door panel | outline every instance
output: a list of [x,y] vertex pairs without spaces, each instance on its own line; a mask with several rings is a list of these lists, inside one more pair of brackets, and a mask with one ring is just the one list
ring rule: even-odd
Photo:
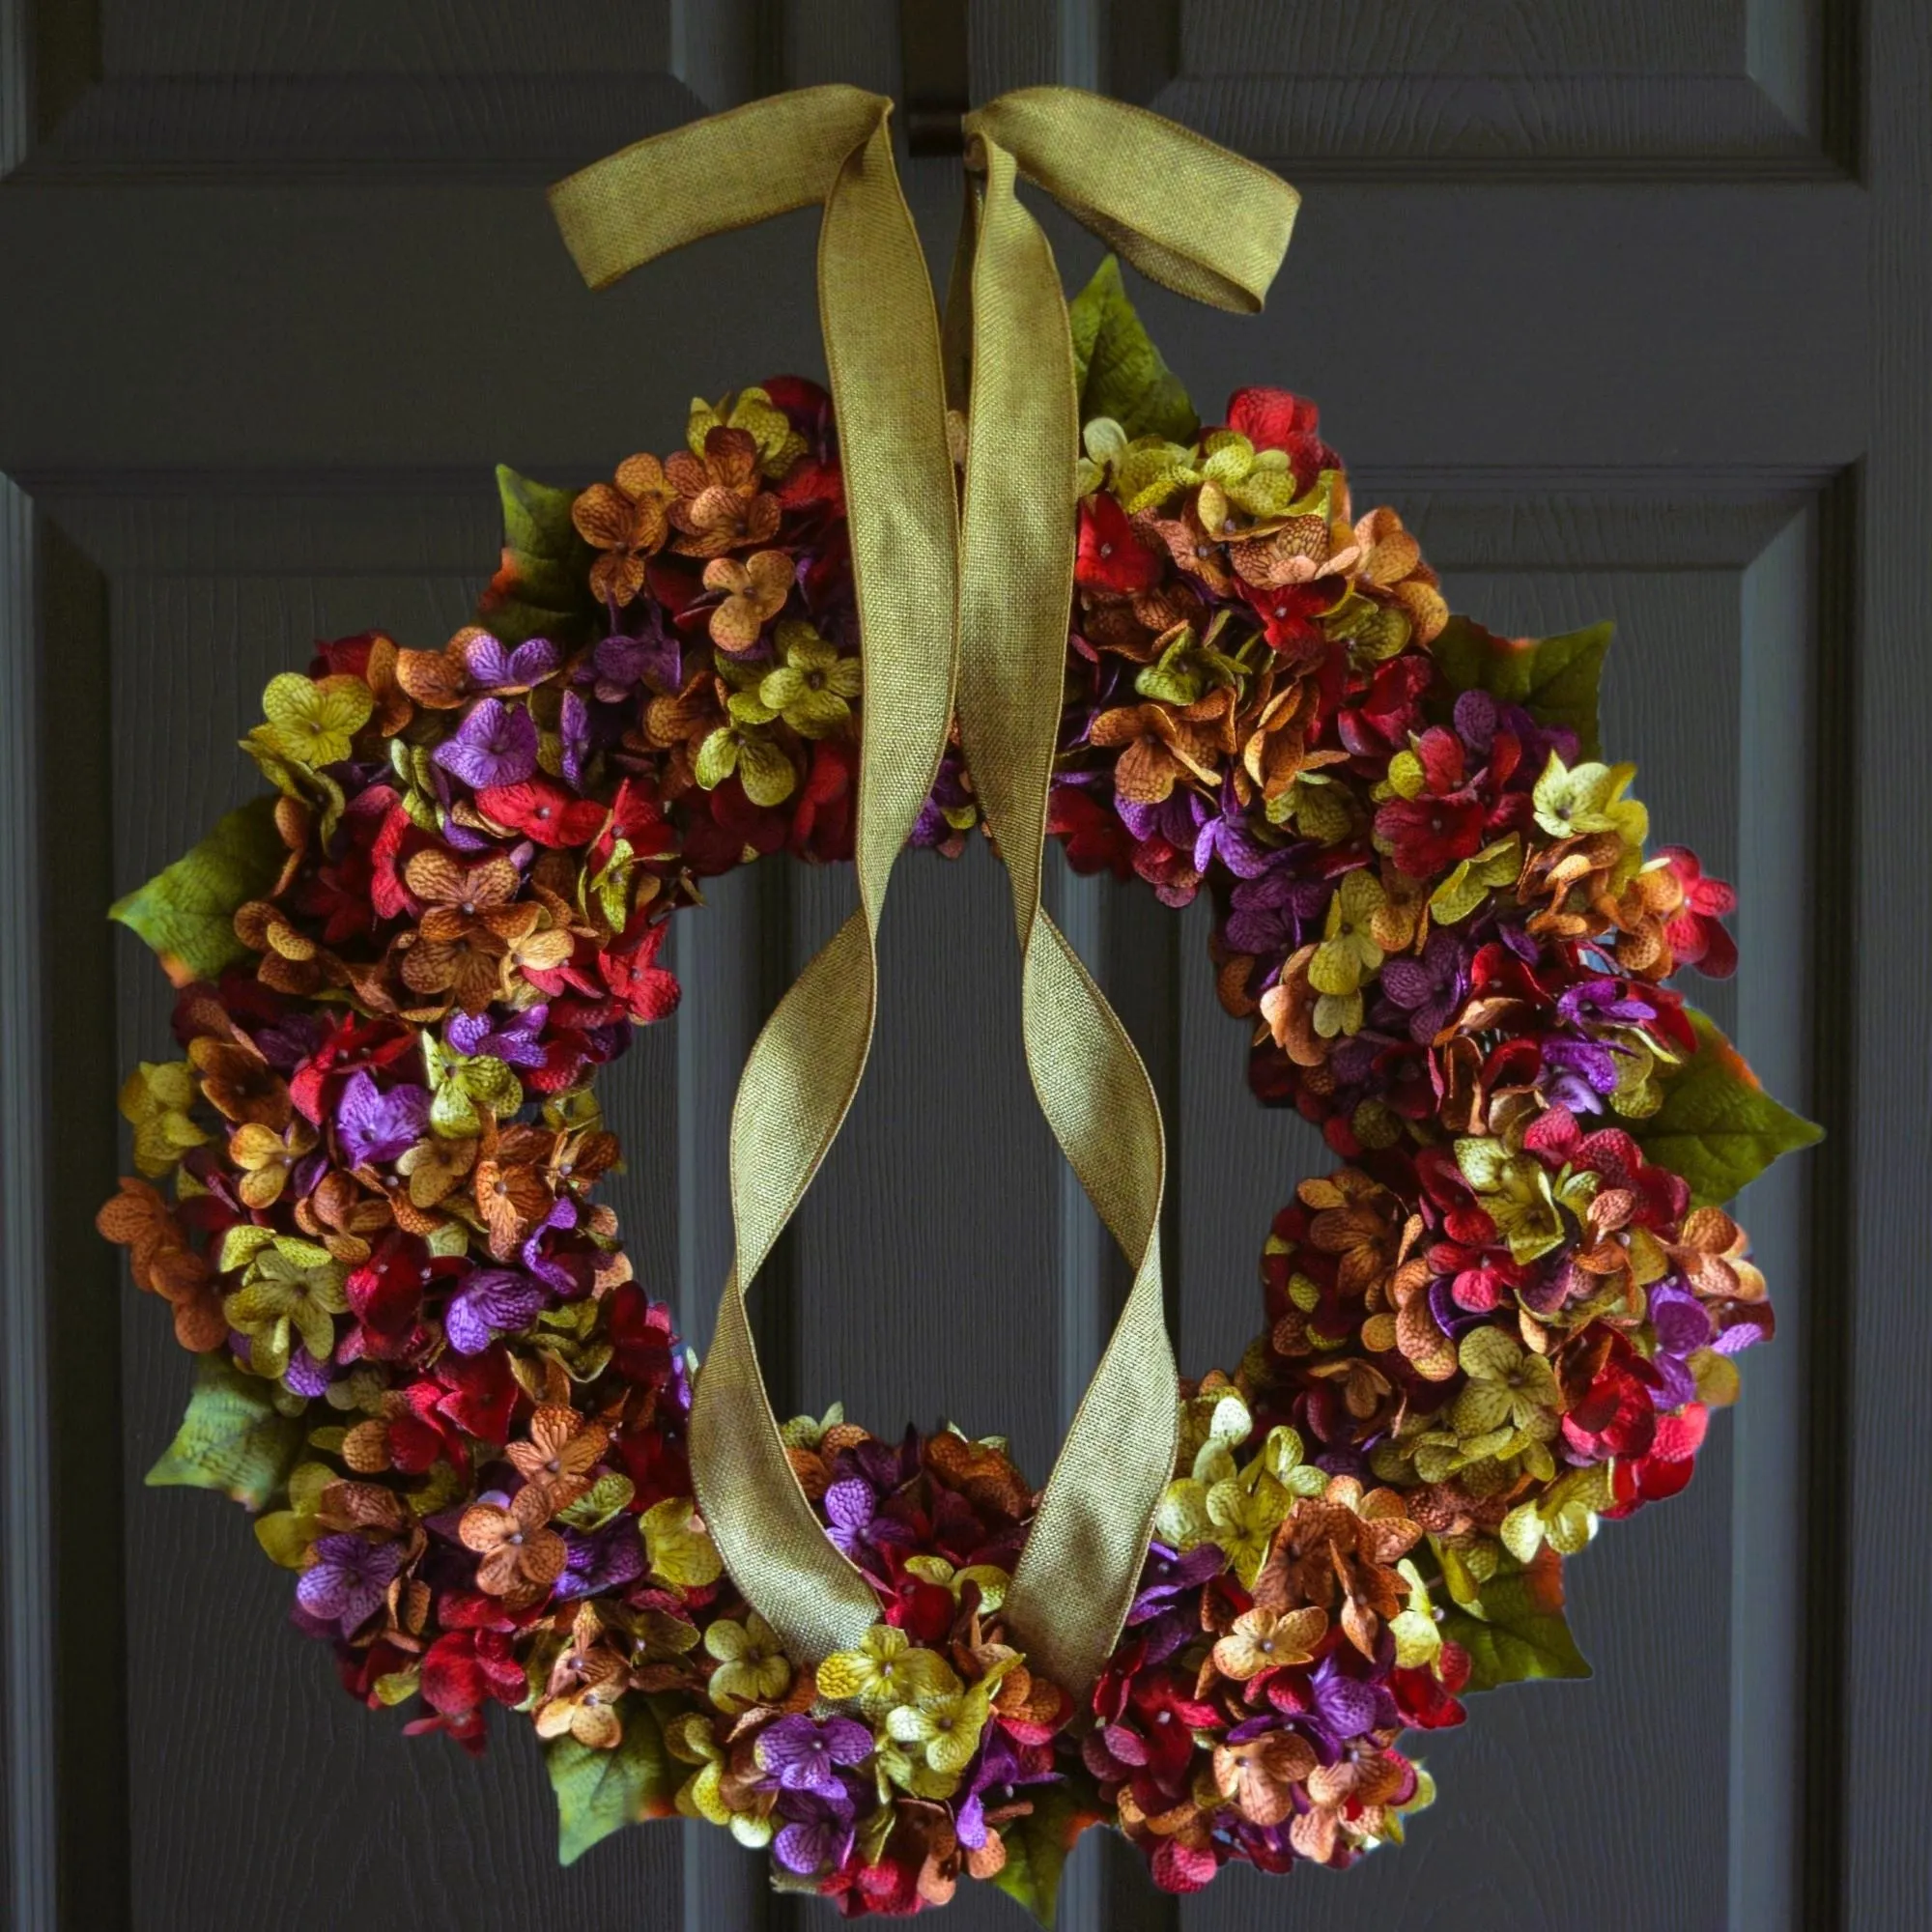
[[[1827,1121],[1834,1139],[1746,1201],[1782,1324],[1688,1495],[1614,1529],[1572,1571],[1572,1619],[1598,1678],[1495,1694],[1423,1752],[1442,1789],[1406,1845],[1344,1877],[1228,1878],[1184,1904],[1152,1895],[1126,1848],[1091,1833],[1070,1868],[1062,1923],[1086,1928],[1521,1924],[1765,1928],[1908,1924],[1931,1889],[1900,1770],[1923,1698],[1899,1666],[1898,1606],[1925,1600],[1924,1545],[1885,1531],[1923,1505],[1888,1440],[1932,1365],[1922,1299],[1907,1300],[1927,1126],[1923,867],[1924,609],[1932,347],[1932,45],[1905,0],[1869,0],[1871,69],[1837,0],[1282,9],[1254,0],[974,0],[973,94],[1047,79],[1097,82],[1280,166],[1308,197],[1267,316],[1239,322],[1146,291],[1143,312],[1204,410],[1256,378],[1313,393],[1367,501],[1397,504],[1463,610],[1524,633],[1614,616],[1605,742],[1640,764],[1657,829],[1744,888],[1740,980],[1693,988],[1779,1093]],[[477,1766],[344,1699],[235,1511],[139,1484],[178,1415],[188,1368],[87,1226],[115,1171],[106,1098],[125,1063],[164,1050],[167,992],[131,935],[101,930],[99,906],[174,856],[253,786],[234,746],[262,684],[318,637],[381,625],[422,643],[461,622],[497,547],[490,462],[577,482],[678,437],[685,400],[781,368],[819,370],[809,216],[706,243],[593,299],[557,247],[537,186],[622,142],[788,83],[898,84],[894,0],[591,0],[526,8],[19,2],[0,13],[0,894],[45,914],[0,943],[8,1633],[5,1872],[19,1924],[688,1927],[830,1923],[822,1908],[768,1896],[753,1859],[697,1827],[628,1833],[559,1873],[540,1760],[517,1721]],[[1042,1477],[1126,1284],[1037,1117],[1021,1062],[1004,879],[981,848],[953,865],[914,854],[893,886],[879,1045],[849,1126],[755,1298],[779,1405],[1006,1431]],[[1309,1129],[1246,1100],[1241,1029],[1214,1005],[1204,915],[1054,869],[1050,896],[1141,1044],[1168,1117],[1170,1307],[1186,1373],[1232,1366],[1260,1319],[1257,1262],[1269,1216],[1327,1157]],[[702,1345],[730,1249],[723,1179],[731,1084],[762,1015],[850,902],[850,877],[770,866],[721,883],[674,942],[686,1004],[603,1083],[631,1161],[612,1190],[639,1273]],[[959,199],[954,161],[906,166],[927,251],[943,268]],[[1095,244],[1048,215],[1068,282],[1092,270]],[[1019,1919],[985,1891],[952,1909],[961,1932]]]

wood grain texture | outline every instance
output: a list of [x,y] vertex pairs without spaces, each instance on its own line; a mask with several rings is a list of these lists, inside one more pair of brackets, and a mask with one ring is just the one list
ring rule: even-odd
[[496,182],[541,180],[600,148],[613,148],[782,84],[766,0],[581,0],[541,10],[505,5],[455,6],[444,0],[252,6],[207,0],[158,10],[131,0],[9,0],[30,23],[42,71],[34,140],[0,147],[0,171],[25,164],[33,176],[75,180],[177,174],[261,179],[337,174],[484,175]]
[[1856,975],[1855,1087],[1845,1095],[1847,1235],[1856,1257],[1844,1422],[1852,1487],[1840,1640],[1845,1674],[1841,1771],[1845,1858],[1841,1922],[1848,1927],[1922,1922],[1932,1890],[1932,1845],[1916,1818],[1906,1768],[1919,1760],[1928,1710],[1925,1672],[1904,1646],[1886,1639],[1886,1605],[1920,1601],[1932,1581],[1932,1549],[1923,1536],[1895,1536],[1887,1526],[1923,1514],[1923,1462],[1898,1448],[1901,1419],[1918,1413],[1932,1372],[1932,1312],[1914,1289],[1913,1259],[1922,1229],[1932,1121],[1932,1021],[1924,995],[1932,939],[1924,902],[1894,903],[1889,880],[1920,875],[1932,858],[1932,827],[1912,778],[1932,722],[1932,677],[1917,616],[1932,588],[1924,546],[1910,541],[1932,508],[1932,128],[1921,109],[1932,89],[1932,17],[1908,0],[1875,0],[1865,14],[1869,38],[1867,169],[1872,197],[1872,440],[1860,488],[1861,579],[1859,586],[1856,755],[1840,776],[1857,786],[1858,898],[1848,924],[1857,948],[1833,952],[1833,969]]
[[[58,1736],[53,1691],[57,1615],[52,1568],[52,1347],[46,1298],[34,1291],[45,1277],[51,1238],[47,1221],[43,952],[31,946],[0,955],[0,1255],[4,1255],[6,1290],[0,1312],[7,1376],[0,1389],[0,1438],[5,1444],[5,1483],[0,1494],[6,1586],[4,1705],[8,1740],[0,1789],[5,1798],[7,1895],[15,1924],[39,1928],[54,1920],[57,1821],[52,1790],[41,1774]],[[0,477],[0,886],[10,902],[39,909],[44,902],[42,774],[38,746],[40,632],[36,516],[26,493]]]
[[1258,157],[1284,160],[1321,177],[1431,175],[1795,179],[1842,172],[1849,160],[1841,123],[1830,110],[1839,43],[1824,30],[1825,0],[1613,1],[1596,6],[1551,6],[1494,0],[1450,8],[1409,4],[1366,9],[1329,0],[1286,9],[1264,0],[1102,0],[1109,30],[1109,86]]

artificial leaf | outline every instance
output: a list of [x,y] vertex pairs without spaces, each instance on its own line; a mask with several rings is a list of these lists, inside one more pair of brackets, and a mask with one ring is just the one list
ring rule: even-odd
[[145,1478],[149,1487],[185,1486],[220,1491],[253,1510],[261,1511],[281,1488],[302,1448],[299,1421],[279,1412],[273,1403],[274,1383],[242,1373],[222,1353],[200,1356],[195,1387],[174,1441]]
[[178,986],[215,978],[223,968],[251,955],[234,931],[234,915],[241,906],[267,894],[275,884],[287,852],[274,821],[275,798],[266,795],[227,813],[192,850],[109,908],[108,917],[130,927],[156,952],[171,980]]
[[1467,1689],[1478,1690],[1528,1680],[1588,1677],[1592,1671],[1576,1645],[1564,1616],[1560,1560],[1553,1550],[1544,1549],[1525,1565],[1505,1554],[1492,1575],[1481,1583],[1480,1597],[1466,1607],[1446,1605],[1440,1627],[1442,1638],[1458,1643],[1469,1654],[1471,1668]]
[[1100,1814],[1066,1782],[1034,1788],[1029,1794],[1033,1809],[1008,1822],[1001,1830],[1007,1861],[993,1881],[1045,1927],[1053,1924],[1060,1880],[1066,1860],[1082,1831],[1099,1822]]
[[1484,690],[1504,702],[1521,706],[1539,723],[1576,732],[1582,759],[1596,758],[1599,749],[1598,691],[1603,666],[1614,627],[1608,622],[1540,639],[1503,638],[1460,615],[1452,617],[1429,647],[1452,691]]
[[1170,371],[1136,314],[1124,289],[1118,261],[1110,254],[1068,308],[1074,350],[1081,422],[1106,417],[1119,422],[1128,439],[1153,435],[1179,443],[1191,443],[1200,422],[1179,380]]
[[1818,1142],[1824,1130],[1773,1099],[1733,1045],[1707,1015],[1687,1007],[1686,1012],[1697,1037],[1697,1049],[1686,1063],[1662,1072],[1662,1103],[1649,1117],[1629,1122],[1648,1160],[1682,1176],[1690,1185],[1694,1206],[1720,1205],[1733,1197],[1782,1154]]
[[570,515],[576,493],[538,483],[500,464],[496,473],[504,516],[504,541],[500,565],[479,603],[476,620],[509,647],[540,635],[565,647],[582,639],[599,607],[588,583],[593,552],[575,527]]
[[683,1708],[674,1696],[626,1697],[617,1708],[624,1728],[620,1744],[609,1750],[590,1749],[568,1735],[546,1746],[546,1762],[558,1808],[558,1856],[560,1864],[569,1865],[595,1843],[627,1825],[673,1814],[675,1793],[686,1774],[665,1745],[665,1727]]

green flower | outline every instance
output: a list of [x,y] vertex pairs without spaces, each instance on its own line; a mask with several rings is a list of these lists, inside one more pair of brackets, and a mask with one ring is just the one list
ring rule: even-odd
[[796,784],[796,771],[783,749],[763,735],[761,727],[777,719],[779,712],[764,705],[756,694],[739,691],[729,699],[730,723],[716,727],[703,739],[692,769],[700,787],[711,791],[736,772],[748,798],[755,805],[770,807],[784,802]]
[[1533,793],[1537,823],[1555,838],[1614,831],[1629,849],[1640,849],[1648,829],[1647,811],[1640,802],[1622,795],[1635,774],[1635,765],[1587,762],[1570,770],[1553,751]]
[[934,1555],[920,1555],[906,1559],[905,1566],[908,1573],[926,1582],[948,1588],[957,1603],[967,1583],[977,1584],[980,1590],[980,1608],[989,1614],[1001,1607],[1011,1580],[1009,1573],[995,1566],[982,1564],[968,1565],[957,1569],[945,1559]]
[[1199,470],[1203,485],[1197,510],[1204,527],[1213,536],[1235,535],[1239,527],[1230,513],[1235,508],[1251,518],[1270,520],[1288,515],[1294,498],[1294,480],[1287,451],[1275,449],[1258,451],[1246,437],[1229,429],[1210,433],[1202,445],[1204,456]]
[[[665,1499],[640,1515],[639,1524],[652,1573],[679,1588],[700,1588],[716,1581],[723,1573],[723,1561],[696,1513],[694,1498],[682,1496]],[[712,1651],[713,1656],[724,1657],[724,1652]]]
[[770,1704],[782,1697],[791,1685],[791,1668],[775,1633],[760,1615],[752,1611],[742,1625],[730,1619],[721,1619],[707,1628],[703,1643],[708,1654],[720,1662],[707,1685],[711,1699],[722,1710],[734,1714],[752,1705]]
[[1407,1586],[1406,1607],[1386,1624],[1396,1646],[1397,1666],[1406,1668],[1433,1665],[1441,1649],[1442,1641],[1427,1585],[1412,1559],[1405,1558],[1397,1565],[1398,1574]]
[[1518,877],[1521,863],[1519,836],[1513,833],[1459,863],[1435,889],[1429,901],[1431,913],[1441,923],[1456,923],[1486,902],[1492,892],[1508,886]]
[[1379,969],[1385,955],[1370,930],[1375,914],[1384,906],[1387,896],[1374,873],[1363,867],[1346,873],[1330,901],[1322,939],[1308,966],[1309,984],[1320,994],[1342,997],[1357,994],[1365,980]]
[[199,1095],[191,1066],[186,1063],[142,1063],[121,1087],[118,1105],[122,1114],[134,1126],[134,1158],[140,1174],[156,1179],[172,1171],[186,1151],[207,1142],[210,1136],[194,1123],[188,1114]]
[[232,1329],[250,1338],[249,1368],[256,1374],[274,1380],[287,1370],[296,1335],[318,1362],[331,1358],[335,1344],[333,1317],[347,1313],[346,1268],[318,1244],[246,1223],[229,1229],[221,1249],[221,1271],[231,1272],[245,1260],[242,1287],[223,1298],[223,1314]]
[[1561,1555],[1573,1555],[1585,1547],[1595,1534],[1598,1514],[1615,1501],[1608,1464],[1595,1464],[1575,1470],[1553,1482],[1538,1495],[1520,1504],[1505,1517],[1498,1532],[1503,1546],[1520,1562],[1528,1565],[1546,1542]]
[[268,747],[298,763],[311,768],[336,763],[349,758],[355,733],[366,723],[374,708],[374,695],[359,677],[333,674],[315,682],[298,673],[282,673],[271,680],[264,692],[264,709],[268,723],[261,735]]
[[[767,1811],[757,1810],[761,1796],[742,1779],[725,1782],[728,1760],[725,1749],[716,1742],[710,1721],[699,1712],[686,1712],[671,1720],[663,1731],[666,1745],[673,1758],[701,1767],[677,1793],[674,1802],[680,1814],[729,1828],[739,1843],[754,1849],[768,1845],[776,1830]],[[734,1812],[730,1801],[734,1795],[744,1798],[750,1809]]]
[[433,1093],[430,1120],[435,1133],[448,1139],[466,1139],[482,1133],[482,1111],[500,1121],[516,1113],[524,1101],[522,1085],[516,1073],[502,1060],[487,1055],[469,1056],[444,1044],[426,1030],[420,1036],[423,1056]]
[[1224,611],[1206,639],[1197,643],[1190,626],[1178,626],[1156,661],[1144,667],[1136,675],[1134,689],[1140,695],[1182,709],[1195,703],[1210,689],[1238,688],[1242,669],[1236,662],[1214,647],[1214,639],[1227,619]]
[[858,657],[844,657],[809,623],[797,618],[780,622],[775,638],[784,662],[765,675],[758,688],[759,702],[804,737],[815,739],[830,735],[850,722],[850,700],[859,696],[863,678]]
[[1526,1350],[1512,1334],[1489,1325],[1469,1331],[1459,1346],[1458,1362],[1467,1379],[1447,1414],[1463,1463],[1493,1458],[1500,1462],[1520,1455],[1543,1481],[1554,1474],[1553,1462],[1544,1444],[1555,1432],[1554,1412],[1561,1399],[1555,1373],[1545,1358]]
[[956,1686],[951,1689],[926,1691],[910,1703],[898,1705],[888,1714],[885,1726],[891,1739],[909,1747],[909,1755],[944,1777],[957,1778],[977,1752],[991,1708],[990,1690],[982,1683],[968,1690]]
[[881,1623],[870,1628],[858,1650],[832,1654],[817,1667],[816,1682],[820,1696],[836,1701],[856,1702],[863,1713],[876,1723],[899,1705],[915,1702],[923,1695],[957,1690],[958,1681],[951,1666],[935,1652],[914,1647],[903,1630]]
[[1561,1244],[1564,1237],[1563,1224],[1547,1168],[1531,1154],[1511,1155],[1498,1140],[1466,1138],[1454,1143],[1458,1166],[1501,1234],[1507,1238],[1513,1260],[1520,1263],[1531,1262]]

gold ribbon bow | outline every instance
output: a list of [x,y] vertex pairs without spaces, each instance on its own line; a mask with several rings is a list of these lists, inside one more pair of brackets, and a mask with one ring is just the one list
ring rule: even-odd
[[690,1447],[697,1501],[735,1584],[802,1662],[855,1646],[880,1613],[872,1587],[829,1541],[791,1470],[757,1364],[743,1294],[824,1158],[863,1076],[876,1007],[876,927],[891,870],[936,773],[955,695],[967,765],[1008,867],[1022,955],[1026,1056],[1042,1109],[1083,1186],[1136,1270],[1132,1290],[1042,1497],[1006,1604],[1007,1621],[1035,1666],[1083,1700],[1122,1629],[1176,1448],[1177,1371],[1163,1321],[1157,1229],[1165,1165],[1159,1112],[1144,1068],[1118,1018],[1039,904],[1046,805],[1061,705],[1073,557],[1074,468],[1080,428],[1066,312],[1048,242],[1014,194],[1017,174],[1036,182],[1154,280],[1218,307],[1256,310],[1286,247],[1297,200],[1277,178],[1156,116],[1069,89],[1037,88],[1003,97],[965,119],[976,172],[948,336],[973,372],[963,514],[947,451],[939,328],[921,251],[893,166],[885,99],[833,86],[777,97],[629,148],[554,187],[553,209],[585,280],[599,287],[683,242],[822,201],[818,296],[846,482],[866,681],[856,859],[862,905],[786,994],[749,1056],[733,1111],[730,1181],[738,1258],[695,1395]]

